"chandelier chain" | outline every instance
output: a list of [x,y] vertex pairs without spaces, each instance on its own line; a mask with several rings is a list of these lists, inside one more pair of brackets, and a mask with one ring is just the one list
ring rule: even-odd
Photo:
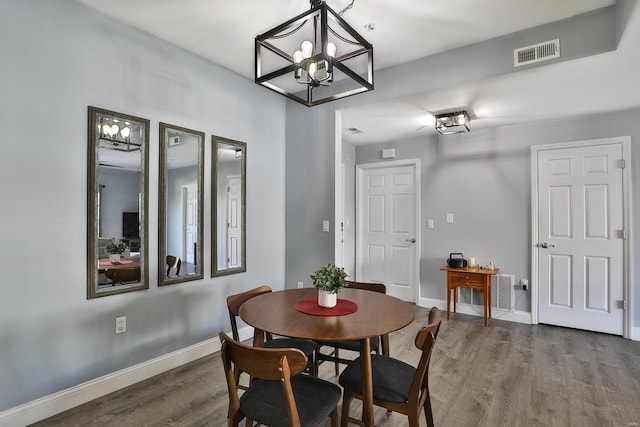
[[355,0],[352,0],[351,3],[341,10],[338,14],[340,16],[342,16],[344,12],[352,8],[354,4]]

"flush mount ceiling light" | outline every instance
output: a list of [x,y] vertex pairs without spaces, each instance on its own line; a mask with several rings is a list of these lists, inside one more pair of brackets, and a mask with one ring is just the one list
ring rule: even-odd
[[435,126],[437,131],[444,135],[471,131],[469,126],[470,120],[467,111],[457,111],[455,112],[440,114],[435,116],[436,123]]
[[353,2],[339,14],[334,11],[321,0],[310,0],[311,9],[260,35],[255,38],[255,82],[307,106],[312,106],[328,102],[348,96],[373,90],[373,47],[341,18],[341,14],[352,6]]

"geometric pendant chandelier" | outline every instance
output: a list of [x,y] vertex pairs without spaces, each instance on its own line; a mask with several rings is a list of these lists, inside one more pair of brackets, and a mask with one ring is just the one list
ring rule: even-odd
[[374,89],[373,73],[373,47],[322,0],[310,0],[311,9],[260,35],[255,38],[255,82],[309,107],[360,93],[366,92]]

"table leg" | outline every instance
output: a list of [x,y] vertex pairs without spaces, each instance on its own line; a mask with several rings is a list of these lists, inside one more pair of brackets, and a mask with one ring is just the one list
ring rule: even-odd
[[362,394],[363,398],[362,419],[364,426],[370,427],[374,427],[373,406],[373,393],[372,376],[371,357],[370,342],[369,338],[361,340],[360,350],[361,366]]
[[487,319],[488,313],[488,300],[489,296],[487,292],[486,285],[483,293],[484,307],[484,326],[487,327],[488,321],[488,317]]
[[457,302],[458,288],[459,287],[455,286],[453,288],[453,312],[456,313],[457,313]]
[[447,320],[451,319],[450,318],[450,309],[451,291],[452,291],[451,287],[448,282],[447,289]]
[[487,282],[487,287],[489,296],[488,301],[488,308],[489,316],[487,317],[491,318],[492,316],[492,305],[491,303],[492,299],[491,280],[491,276],[487,276],[486,278]]
[[253,345],[255,347],[264,347],[265,338],[264,335],[264,331],[260,330],[261,329],[254,328]]

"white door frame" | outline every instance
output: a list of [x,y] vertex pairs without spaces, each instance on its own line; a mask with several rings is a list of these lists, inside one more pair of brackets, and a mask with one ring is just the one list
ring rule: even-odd
[[[181,233],[181,242],[182,250],[180,255],[183,262],[188,263],[189,261],[187,254],[189,250],[187,243],[187,214],[188,194],[190,190],[194,190],[197,193],[198,188],[197,184],[189,184],[187,185],[183,185],[181,191],[182,204]],[[198,217],[197,212],[198,208],[196,205],[196,210],[194,211],[194,215],[196,222],[196,231],[200,225],[197,223]],[[196,264],[196,260],[197,254],[194,252],[193,264]],[[198,200],[197,194],[196,195],[196,204]],[[197,250],[202,250],[198,246]],[[196,242],[199,246],[200,242]]]
[[337,266],[344,267],[344,253],[343,236],[340,224],[344,223],[344,178],[342,158],[342,113],[337,109],[334,114],[334,138],[335,142],[334,147],[334,222],[334,262]]
[[[414,187],[416,211],[414,216],[415,244],[415,257],[413,277],[415,278],[415,287],[414,292],[415,304],[418,305],[420,301],[420,282],[421,236],[420,222],[421,214],[421,186],[420,188],[421,176],[420,159],[406,159],[404,160],[399,160],[359,164],[356,164],[356,201],[355,205],[356,211],[356,219],[359,218],[359,213],[362,208],[359,203],[359,184],[363,171],[373,169],[383,169],[406,166],[413,167],[414,171]],[[359,231],[359,225],[356,223],[356,272],[359,272],[359,262],[360,256],[358,252],[360,238]]]
[[531,176],[531,216],[532,220],[531,233],[531,316],[533,324],[538,324],[538,300],[539,296],[538,281],[538,267],[539,263],[537,247],[538,237],[538,178],[537,174],[538,166],[538,152],[545,150],[588,147],[588,146],[614,144],[622,144],[623,157],[625,161],[625,168],[623,172],[623,225],[626,232],[626,238],[623,244],[623,286],[624,296],[627,306],[624,314],[623,337],[632,338],[634,311],[633,302],[633,272],[631,268],[633,235],[631,227],[632,210],[631,197],[632,192],[631,185],[631,140],[629,136],[621,137],[531,146],[530,168]]

